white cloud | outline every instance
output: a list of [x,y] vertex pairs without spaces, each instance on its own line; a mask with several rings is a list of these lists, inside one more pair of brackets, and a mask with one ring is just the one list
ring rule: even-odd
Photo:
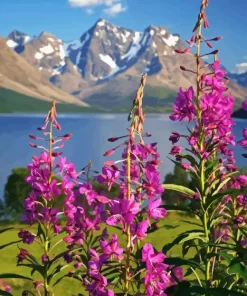
[[110,7],[103,10],[104,13],[110,16],[116,16],[118,14],[127,10],[127,8],[122,6],[122,3],[117,3],[115,4],[110,6]]
[[127,7],[124,7],[122,3],[123,0],[68,0],[69,4],[73,7],[84,7],[86,8],[85,12],[88,14],[93,14],[94,12],[93,8],[96,6],[103,6],[103,12],[109,16],[115,16],[118,14],[127,10]]
[[84,11],[86,11],[86,13],[90,15],[94,13],[94,10],[90,8],[88,8]]
[[118,2],[122,0],[68,0],[69,4],[74,7],[84,7],[97,6],[101,5],[110,6],[117,2]]
[[247,63],[245,62],[246,63],[242,63],[236,64],[236,73],[241,74],[245,73],[247,70]]

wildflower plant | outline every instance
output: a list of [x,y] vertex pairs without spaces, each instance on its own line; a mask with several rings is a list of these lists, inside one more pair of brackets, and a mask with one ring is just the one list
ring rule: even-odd
[[[180,134],[174,131],[169,138],[173,145],[170,154],[175,158],[171,160],[188,173],[191,181],[190,188],[172,184],[161,184],[159,171],[160,159],[156,143],[148,142],[152,135],[144,130],[145,115],[142,108],[144,92],[147,76],[143,73],[128,119],[130,124],[125,134],[107,139],[110,143],[121,142],[113,148],[105,152],[104,157],[112,156],[116,150],[122,149],[121,160],[106,160],[100,173],[92,170],[91,161],[82,171],[77,172],[74,164],[68,161],[59,151],[72,134],[57,134],[61,127],[57,120],[56,106],[54,101],[44,121],[44,125],[38,129],[42,136],[28,135],[33,140],[28,144],[33,148],[40,148],[41,152],[39,156],[33,156],[32,161],[28,166],[30,173],[26,180],[32,187],[32,191],[25,200],[23,221],[29,226],[18,232],[19,241],[0,246],[0,249],[14,243],[24,243],[28,247],[18,246],[17,265],[29,268],[31,277],[13,274],[0,274],[1,279],[17,278],[33,281],[34,292],[26,290],[21,295],[54,295],[54,287],[62,282],[64,278],[80,281],[82,289],[73,293],[85,293],[92,296],[126,296],[130,295],[157,296],[185,296],[205,295],[236,296],[247,295],[247,254],[246,207],[247,197],[243,190],[247,184],[247,177],[239,172],[235,164],[234,154],[230,147],[235,144],[232,128],[234,122],[231,118],[234,100],[227,90],[226,72],[221,68],[217,49],[203,55],[200,48],[204,45],[210,48],[222,37],[206,38],[202,31],[210,26],[205,12],[210,1],[202,0],[199,15],[187,48],[174,50],[179,54],[186,54],[195,59],[195,69],[187,69],[181,64],[181,70],[191,73],[195,78],[195,84],[186,89],[180,88],[170,117],[172,121],[188,122],[188,134]],[[162,250],[158,250],[150,242],[149,235],[163,227],[162,221],[170,210],[181,211],[197,217],[197,221],[187,221],[194,229],[180,234],[171,242],[165,244]],[[163,205],[161,197],[164,189],[177,191],[190,200],[188,206]],[[181,245],[183,257],[167,257],[168,252],[177,244]],[[1,283],[0,295],[11,295],[11,286]],[[243,130],[243,139],[238,144],[247,148],[247,129]],[[210,65],[203,62],[203,56],[213,57],[213,61]],[[178,145],[180,138],[187,139],[187,148]],[[34,256],[33,248],[39,248],[42,252],[40,258]],[[242,107],[247,110],[246,101]],[[48,144],[39,145],[38,141]]]
[[[206,10],[209,0],[202,0],[199,15],[191,39],[187,41],[188,47],[183,50],[174,50],[179,54],[185,54],[195,58],[195,69],[187,69],[183,66],[180,67],[182,71],[187,71],[195,75],[196,84],[186,89],[180,88],[174,106],[174,113],[169,116],[171,120],[191,123],[185,136],[174,131],[170,137],[173,146],[170,153],[176,158],[172,161],[187,171],[192,181],[193,190],[172,184],[165,184],[164,188],[182,192],[188,196],[192,204],[196,201],[198,207],[167,207],[167,209],[174,209],[195,214],[198,218],[200,223],[194,223],[197,227],[193,230],[182,233],[171,243],[164,246],[163,251],[167,253],[175,244],[181,244],[184,258],[192,250],[196,251],[196,255],[188,260],[177,258],[179,264],[188,265],[189,269],[184,276],[193,275],[199,286],[193,286],[188,282],[185,290],[184,282],[182,287],[185,295],[225,295],[239,295],[246,289],[245,285],[247,270],[243,262],[244,250],[243,228],[247,215],[243,212],[244,204],[244,196],[241,196],[239,190],[242,186],[246,186],[246,177],[238,174],[233,152],[229,146],[235,145],[232,129],[234,122],[231,118],[234,100],[227,90],[228,81],[225,71],[221,69],[220,62],[217,58],[218,49],[205,54],[200,53],[202,45],[212,48],[212,42],[218,41],[222,37],[209,38],[205,37],[202,31],[203,27],[206,29],[210,26],[207,19]],[[186,138],[189,149],[177,145],[180,138]],[[205,64],[202,59],[205,56],[212,56],[214,61],[210,64]],[[196,49],[195,53],[192,52],[194,47]],[[242,259],[238,258],[241,253]]]
[[[157,229],[156,224],[158,220],[165,217],[167,211],[161,207],[161,199],[160,195],[164,190],[161,184],[158,169],[160,162],[157,150],[156,143],[145,144],[144,138],[152,136],[142,130],[145,117],[142,110],[142,101],[144,88],[147,74],[143,74],[128,120],[132,122],[125,135],[108,139],[109,142],[115,142],[124,139],[122,143],[106,152],[104,156],[110,156],[118,149],[123,148],[122,159],[115,161],[106,161],[102,169],[102,173],[90,178],[84,183],[80,184],[73,197],[65,200],[65,214],[67,218],[66,231],[70,234],[64,239],[68,244],[68,251],[65,258],[66,262],[77,261],[77,270],[72,271],[72,277],[81,281],[86,291],[91,295],[167,295],[159,293],[182,279],[182,268],[164,264],[165,255],[161,252],[157,252],[151,244],[145,244],[143,248],[141,247],[148,233]],[[97,182],[101,184],[105,184],[110,192],[113,185],[119,187],[119,193],[115,197],[110,199],[93,189],[92,182]],[[119,235],[124,235],[127,243],[123,244],[119,239]],[[83,205],[79,200],[84,201]]]
[[[57,246],[63,242],[61,235],[64,231],[59,220],[59,210],[57,207],[57,201],[59,196],[71,189],[71,184],[76,187],[76,179],[82,172],[76,174],[74,165],[66,161],[66,158],[61,156],[62,152],[56,151],[63,147],[65,142],[71,137],[71,134],[62,135],[54,135],[53,129],[61,131],[61,127],[57,120],[57,116],[55,102],[53,102],[50,110],[44,121],[44,126],[37,128],[43,135],[40,137],[33,135],[28,136],[33,140],[38,141],[42,141],[48,144],[43,146],[30,142],[29,145],[33,148],[40,148],[42,151],[39,156],[33,156],[32,161],[28,166],[30,174],[25,180],[32,186],[32,190],[29,196],[24,200],[24,207],[25,213],[22,221],[32,227],[37,226],[35,232],[23,228],[18,234],[24,244],[31,245],[35,245],[42,250],[41,258],[35,258],[29,250],[23,248],[19,248],[19,253],[17,256],[17,265],[26,267],[31,269],[31,277],[36,273],[40,274],[41,280],[34,282],[34,287],[40,295],[42,288],[45,295],[52,295],[51,285],[53,278],[67,266],[59,262],[63,256],[64,252],[53,255]],[[24,292],[31,293],[29,290]]]

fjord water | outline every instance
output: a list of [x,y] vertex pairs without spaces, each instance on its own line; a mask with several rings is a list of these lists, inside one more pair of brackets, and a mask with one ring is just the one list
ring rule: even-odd
[[[118,143],[110,143],[106,139],[127,134],[128,123],[126,114],[109,114],[105,115],[97,114],[85,114],[79,115],[67,114],[58,116],[58,120],[62,127],[61,134],[73,133],[69,141],[65,142],[65,146],[62,150],[68,161],[74,162],[78,171],[87,165],[88,161],[93,161],[93,170],[100,170],[103,163],[107,160],[116,160],[121,158],[121,149],[109,157],[103,157],[104,152],[115,147]],[[32,159],[32,155],[40,155],[40,150],[29,147],[28,142],[36,142],[28,137],[29,133],[42,136],[41,132],[36,128],[42,126],[45,115],[23,115],[4,115],[0,116],[0,199],[3,195],[4,187],[12,168],[17,167],[25,166],[30,163]],[[145,123],[145,132],[151,132],[152,138],[146,138],[146,141],[157,142],[161,160],[163,162],[160,168],[162,178],[173,169],[173,164],[168,158],[171,147],[171,143],[168,139],[172,131],[177,131],[181,133],[186,133],[186,125],[184,124],[170,121],[168,115],[153,114],[147,116]],[[236,154],[237,164],[241,167],[247,165],[247,160],[240,155],[245,152],[244,149],[236,145],[234,148]],[[236,126],[234,126],[234,134],[239,141],[242,137],[242,130],[247,124],[244,120],[236,120]],[[48,144],[40,140],[38,143],[42,146]],[[179,145],[183,144],[182,140]]]

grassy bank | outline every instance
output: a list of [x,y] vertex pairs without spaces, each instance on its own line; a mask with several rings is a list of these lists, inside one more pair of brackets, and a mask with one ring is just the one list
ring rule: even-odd
[[[172,241],[180,233],[195,228],[195,226],[188,224],[184,221],[189,219],[187,217],[183,217],[173,213],[167,216],[163,221],[160,221],[159,226],[164,226],[157,231],[150,234],[148,238],[145,242],[151,242],[157,250],[161,250],[164,245]],[[17,245],[12,245],[0,251],[0,260],[1,264],[0,273],[16,273],[30,277],[30,270],[24,267],[16,267],[16,255],[19,253]],[[54,288],[55,295],[71,296],[73,294],[84,293],[80,283],[72,279],[66,279]],[[7,281],[12,287],[13,295],[19,295],[24,289],[28,289],[32,290],[32,284],[19,279],[14,279]],[[14,225],[14,229],[7,232],[1,235],[1,242],[7,243],[18,239],[17,234],[19,229],[24,226],[18,225]],[[40,261],[40,258],[43,253],[37,244],[29,246],[30,245],[19,244],[19,246],[31,251],[34,256]],[[181,255],[181,250],[180,246],[175,246],[167,256],[176,256]],[[66,249],[63,243],[56,247],[53,251],[57,253]],[[118,232],[121,244],[125,244],[124,238],[125,237]],[[38,274],[36,272],[33,276],[34,280],[39,280]],[[65,272],[73,269],[73,266],[67,268]],[[110,233],[113,233],[114,229],[111,229]],[[191,218],[188,220],[192,221],[195,220]],[[57,241],[61,238],[57,237]]]

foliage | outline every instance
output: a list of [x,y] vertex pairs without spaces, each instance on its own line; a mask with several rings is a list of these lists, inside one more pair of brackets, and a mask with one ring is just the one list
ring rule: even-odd
[[25,199],[29,194],[31,191],[31,186],[26,182],[25,178],[28,176],[29,172],[27,168],[23,168],[19,167],[21,168],[16,168],[12,169],[12,173],[11,174],[8,178],[4,191],[4,196],[5,206],[10,209],[17,214],[21,213],[23,209],[22,205]]
[[[122,149],[121,160],[105,161],[101,173],[93,171],[91,161],[81,171],[77,172],[74,164],[68,161],[60,150],[73,134],[60,134],[61,127],[57,120],[56,104],[53,102],[42,126],[38,128],[41,136],[29,135],[32,140],[29,144],[32,148],[42,150],[39,156],[33,155],[25,181],[31,186],[23,193],[23,176],[27,171],[18,169],[19,176],[8,181],[17,185],[6,185],[6,204],[13,206],[13,196],[19,199],[26,195],[23,205],[25,211],[23,220],[27,226],[18,232],[19,240],[1,245],[0,249],[22,242],[17,258],[17,267],[30,269],[30,277],[13,273],[5,273],[0,275],[2,279],[16,278],[32,282],[37,295],[54,296],[54,288],[64,280],[77,281],[83,287],[83,291],[74,291],[79,295],[85,291],[91,296],[136,295],[154,296],[233,295],[247,295],[247,250],[246,209],[247,197],[246,193],[247,176],[242,174],[234,164],[234,154],[230,147],[234,144],[232,112],[234,99],[227,92],[226,72],[221,69],[217,50],[201,55],[202,44],[212,48],[212,42],[218,41],[222,37],[206,38],[202,30],[210,27],[206,15],[208,0],[202,0],[197,21],[187,48],[174,50],[179,54],[191,55],[195,58],[196,70],[181,67],[182,71],[192,72],[196,77],[196,85],[185,89],[180,88],[173,107],[173,112],[170,116],[171,120],[191,123],[186,134],[172,133],[169,139],[173,144],[170,154],[175,158],[170,160],[175,164],[174,174],[166,177],[165,184],[161,184],[159,170],[160,161],[156,143],[148,142],[151,134],[144,131],[145,115],[142,108],[143,98],[147,75],[143,73],[128,119],[130,123],[126,134],[110,138],[109,142],[121,141],[117,146],[105,152],[106,157],[113,155],[117,149]],[[193,215],[197,219],[182,221],[192,227],[177,233],[172,241],[166,242],[159,251],[156,245],[151,245],[150,238],[153,234],[159,237],[159,229],[176,230],[180,225],[160,224],[170,210]],[[247,127],[243,132],[243,139],[237,144],[247,149]],[[213,56],[213,64],[203,64],[202,56]],[[182,250],[182,256],[175,256],[173,250],[180,245]],[[182,137],[187,141],[187,148],[177,145]],[[10,295],[10,286],[0,291],[0,295]],[[28,288],[21,295],[35,295]],[[243,102],[243,109],[247,111],[247,102]],[[2,229],[1,234],[12,229]],[[22,244],[30,245],[27,250]],[[197,52],[192,53],[194,46]]]
[[[173,173],[168,173],[165,177],[163,184],[171,184],[182,185],[186,187],[190,188],[190,182],[188,173],[182,168],[180,164],[175,164]],[[185,195],[183,200],[182,195],[177,192],[172,190],[166,190],[166,191],[162,193],[162,199],[165,204],[170,205],[183,205],[186,201],[186,197]]]

